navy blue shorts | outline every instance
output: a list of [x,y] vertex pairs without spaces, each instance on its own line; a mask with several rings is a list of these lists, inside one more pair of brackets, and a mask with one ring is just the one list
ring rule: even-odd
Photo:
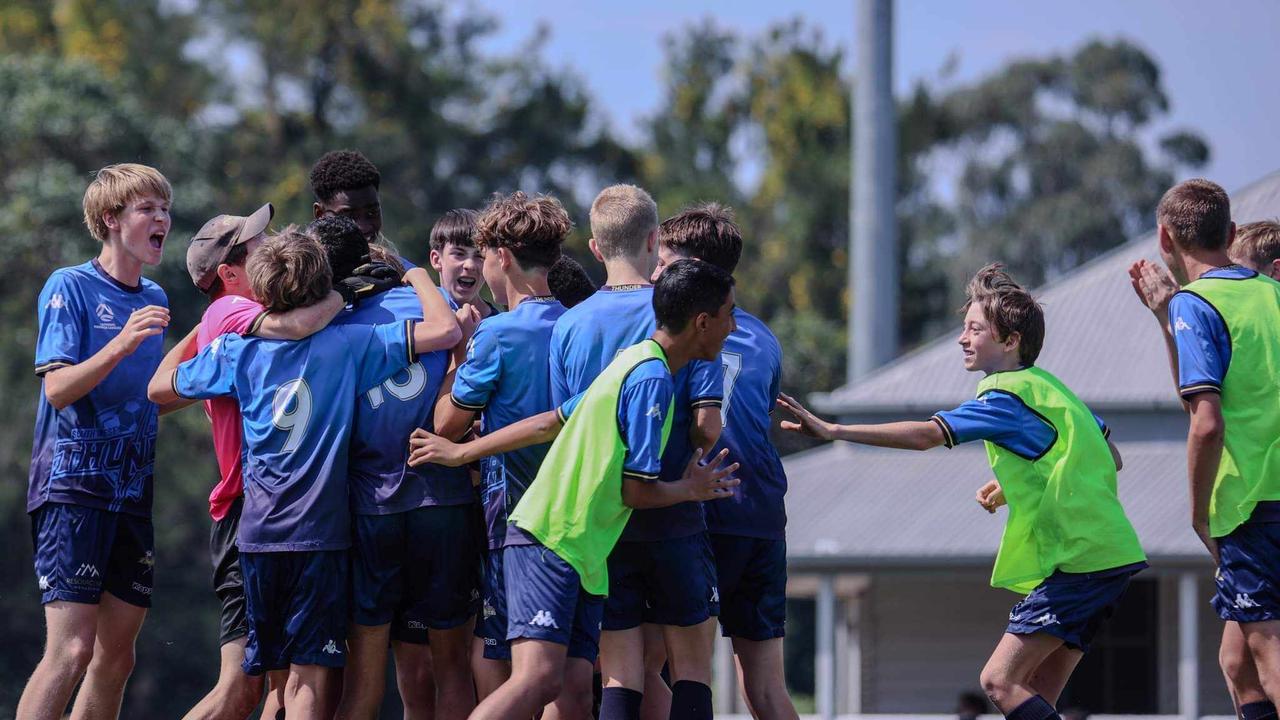
[[504,579],[508,590],[507,603],[508,612],[507,639],[511,641],[525,638],[552,642],[568,646],[568,656],[594,663],[599,651],[599,638],[604,601],[601,596],[589,594],[582,588],[579,573],[553,552],[540,544],[508,546],[503,551]]
[[1223,620],[1244,623],[1261,622],[1280,619],[1280,523],[1245,523],[1226,536],[1217,538],[1220,562],[1215,578],[1217,591],[1210,602]]
[[241,552],[240,557],[249,626],[243,668],[249,675],[259,675],[267,671],[287,669],[290,664],[341,667],[345,666],[348,605],[347,583],[349,556],[346,550],[255,553]]
[[507,604],[503,566],[503,548],[489,549],[485,556],[481,586],[481,609],[475,628],[474,635],[482,640],[484,647],[483,652],[485,659],[511,661],[510,645],[507,639]]
[[1087,652],[1089,645],[1103,624],[1115,611],[1133,575],[1147,566],[1144,562],[1133,565],[1090,573],[1072,573],[1056,572],[1044,581],[1011,610],[1006,633],[1025,635],[1043,632],[1061,639],[1067,647]]
[[392,638],[413,643],[427,643],[428,629],[443,630],[458,627],[473,618],[478,609],[480,552],[474,507],[470,505],[430,506],[390,515],[355,515],[352,557],[353,622],[364,627],[391,624]]
[[632,629],[644,623],[680,626],[696,625],[719,613],[719,593],[717,585],[715,562],[708,533],[702,532],[691,536],[653,541],[619,542],[608,559],[609,595],[606,601],[603,629],[609,631]]
[[787,571],[785,541],[719,534],[712,534],[710,538],[714,553],[719,591],[720,611],[719,618],[723,636],[753,641],[762,641],[783,637],[785,633]]
[[149,608],[154,585],[154,550],[153,527],[150,519],[112,511],[61,503],[44,503],[32,513],[32,535],[34,551],[34,567],[43,605],[58,600],[97,605],[104,590],[122,601],[138,607]]

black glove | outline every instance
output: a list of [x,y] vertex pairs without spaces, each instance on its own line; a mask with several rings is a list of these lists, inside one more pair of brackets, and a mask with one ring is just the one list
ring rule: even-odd
[[351,276],[337,283],[335,289],[349,305],[358,305],[360,300],[402,285],[402,276],[389,264],[378,262],[370,262],[356,268]]

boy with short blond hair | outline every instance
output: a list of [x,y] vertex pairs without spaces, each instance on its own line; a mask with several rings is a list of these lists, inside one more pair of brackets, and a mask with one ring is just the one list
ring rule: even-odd
[[796,417],[781,427],[827,440],[838,439],[875,446],[921,450],[983,439],[996,479],[979,491],[980,502],[991,509],[1007,502],[1010,510],[990,583],[1027,596],[1011,611],[1006,632],[980,675],[983,688],[996,707],[1010,720],[1057,720],[1056,700],[1097,631],[1118,605],[1133,574],[1146,567],[1144,553],[1118,499],[1116,474],[1121,462],[1105,425],[1060,380],[1035,365],[1046,333],[1043,312],[1038,303],[998,265],[988,265],[970,281],[960,342],[965,369],[984,373],[975,399],[925,420],[868,425],[839,425],[821,420],[784,393],[777,403]]
[[77,715],[90,708],[118,715],[125,684],[133,668],[133,644],[152,600],[154,556],[151,510],[158,407],[146,398],[146,382],[163,356],[163,334],[170,319],[166,295],[157,284],[142,277],[143,266],[159,264],[170,227],[171,186],[156,168],[128,163],[101,168],[86,190],[83,201],[85,224],[102,246],[98,257],[81,265],[55,270],[39,295],[35,373],[42,378],[26,507],[32,518],[36,573],[47,623],[46,651],[23,692],[16,714],[24,718],[61,718],[76,684],[85,679],[76,702]]

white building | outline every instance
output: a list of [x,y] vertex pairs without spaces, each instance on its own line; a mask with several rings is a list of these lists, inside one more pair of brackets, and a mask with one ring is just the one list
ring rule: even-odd
[[[947,715],[961,692],[978,690],[978,672],[998,640],[1017,595],[987,585],[1005,514],[990,516],[973,501],[974,491],[991,476],[981,444],[917,453],[866,448],[837,443],[785,458],[790,484],[788,542],[791,596],[816,598],[818,624],[816,678],[819,712],[824,716],[866,714]],[[1057,375],[1108,423],[1125,460],[1119,479],[1121,498],[1149,556],[1150,568],[1135,578],[1119,612],[1080,667],[1063,700],[1095,712],[1194,717],[1233,713],[1216,660],[1221,623],[1208,605],[1212,586],[1210,559],[1190,528],[1185,459],[1186,416],[1177,400],[1158,327],[1130,288],[1126,268],[1140,257],[1159,259],[1152,232],[1074,271],[1036,293],[1046,309],[1047,339],[1038,364]],[[978,378],[964,371],[954,337],[950,333],[853,384],[811,399],[816,408],[845,422],[871,422],[926,417],[972,398]],[[1280,216],[1280,177],[1277,173],[1233,195],[1233,214],[1238,223]]]

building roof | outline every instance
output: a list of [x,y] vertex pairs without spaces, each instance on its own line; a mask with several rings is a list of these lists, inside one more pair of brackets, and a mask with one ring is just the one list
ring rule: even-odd
[[[1177,409],[1179,405],[1168,374],[1163,340],[1150,312],[1135,299],[1126,270],[1139,258],[1159,259],[1154,231],[1131,241],[1070,272],[1036,292],[1046,312],[1046,341],[1037,364],[1055,374],[1095,411]],[[949,333],[875,371],[863,379],[829,393],[814,394],[810,400],[818,410],[838,414],[873,412],[929,413],[956,405],[972,396],[978,379],[963,369],[953,333]],[[1280,217],[1280,171],[1232,194],[1233,216],[1237,223]]]
[[[789,481],[787,547],[790,565],[797,569],[872,569],[974,565],[989,566],[993,560],[1008,511],[990,515],[974,502],[975,491],[992,476],[983,445],[977,443],[923,452],[869,448],[841,442],[784,458]],[[1208,563],[1208,556],[1189,524],[1184,442],[1178,440],[1128,442],[1119,445],[1125,463],[1118,480],[1121,500],[1153,564]]]

